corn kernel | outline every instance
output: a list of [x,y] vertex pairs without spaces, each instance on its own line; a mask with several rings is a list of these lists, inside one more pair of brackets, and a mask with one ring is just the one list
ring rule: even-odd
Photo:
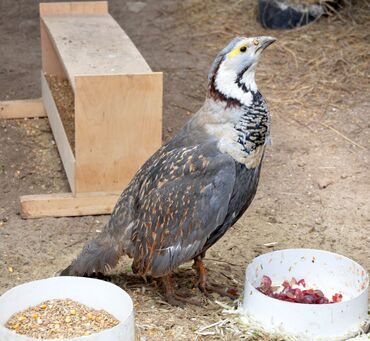
[[12,326],[11,328],[15,330],[18,330],[20,327],[21,326],[17,323],[13,325]]

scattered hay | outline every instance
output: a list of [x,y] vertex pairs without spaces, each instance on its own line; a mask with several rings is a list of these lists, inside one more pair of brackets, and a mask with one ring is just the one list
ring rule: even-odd
[[[203,32],[196,31],[196,26],[209,27],[208,36],[202,48],[209,47],[211,51],[209,55],[212,59],[221,46],[235,36],[271,35],[278,38],[277,43],[267,49],[257,71],[257,83],[266,97],[273,115],[278,115],[284,119],[288,118],[309,129],[311,124],[323,122],[330,126],[325,114],[330,110],[349,110],[354,106],[353,99],[359,95],[365,98],[369,87],[369,52],[370,32],[367,25],[370,20],[370,5],[367,0],[347,1],[339,12],[328,1],[324,3],[331,7],[327,15],[314,22],[296,29],[288,30],[266,30],[259,25],[256,31],[256,4],[248,1],[231,1],[227,7],[219,0],[211,4],[199,0],[187,1],[183,6],[189,23],[200,36]],[[342,138],[345,143],[349,143],[358,148],[365,149],[369,148],[347,138],[343,132],[331,130],[333,133]]]
[[[347,7],[341,14],[342,19],[335,15],[327,18],[321,18],[318,22],[290,31],[278,32],[279,43],[275,45],[281,61],[281,72],[279,71],[274,79],[269,79],[269,100],[272,104],[271,108],[279,112],[279,104],[284,104],[289,106],[294,116],[302,118],[303,115],[312,119],[323,119],[328,108],[349,109],[350,102],[348,99],[356,92],[365,92],[368,81],[368,51],[369,31],[366,27],[366,23],[370,18],[369,12],[363,7],[367,5],[363,2],[352,8]],[[322,108],[320,110],[312,111],[312,108]],[[274,64],[268,67],[274,68]]]
[[220,340],[235,340],[235,339],[251,341],[263,340],[274,341],[298,341],[297,338],[288,336],[277,329],[274,333],[268,332],[262,326],[252,319],[247,317],[242,317],[240,314],[240,308],[235,309],[216,300],[215,303],[222,307],[224,309],[216,311],[214,317],[217,322],[200,327],[195,333],[197,335],[196,340],[200,339],[202,337],[208,337],[212,336],[212,339],[220,338]]
[[[199,340],[203,337],[207,338],[212,336],[212,340],[237,340],[258,341],[262,340],[267,341],[310,341],[310,338],[303,335],[296,336],[287,334],[277,328],[272,332],[265,329],[264,326],[250,316],[246,316],[245,314],[241,314],[242,310],[241,305],[236,309],[221,302],[217,301],[214,302],[223,308],[222,310],[215,311],[214,318],[217,322],[200,327],[195,333],[197,336],[195,340]],[[362,329],[356,333],[350,333],[342,338],[342,340],[346,340],[352,337],[354,338],[350,340],[363,340],[363,338],[370,328],[370,314],[369,317]]]

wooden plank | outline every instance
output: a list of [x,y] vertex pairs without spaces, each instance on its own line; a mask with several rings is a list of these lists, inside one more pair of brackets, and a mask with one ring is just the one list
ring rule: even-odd
[[46,80],[42,72],[41,77],[42,94],[45,108],[48,115],[49,121],[56,143],[71,189],[74,194],[75,191],[75,158],[70,145],[67,137],[60,117],[50,89]]
[[129,74],[137,74],[150,73],[151,69],[133,43],[127,35],[113,18],[108,13],[103,15],[87,16],[80,15],[68,16],[43,16],[42,20],[49,34],[49,37],[63,64],[70,82],[73,89],[75,89],[75,77],[78,75],[106,75]]
[[46,117],[46,113],[44,109],[42,99],[38,97],[38,99],[17,100],[7,101],[0,101],[0,118],[5,119],[30,118],[39,117]]
[[33,218],[48,217],[77,216],[92,215],[111,214],[119,195],[118,193],[87,193],[83,195],[75,196],[70,193],[61,193],[59,194],[27,195],[20,197],[21,209],[21,214],[22,218]]
[[76,185],[76,192],[120,191],[125,187],[142,164],[161,146],[162,138],[162,114],[163,76],[161,72],[139,75],[91,76],[76,76],[75,106],[75,121]]
[[86,15],[93,14],[103,14],[108,12],[108,1],[93,1],[85,2],[79,1],[81,2],[67,2],[45,3],[40,3],[39,8],[40,12],[40,16],[51,15],[77,15],[82,14]]
[[58,76],[60,78],[67,78],[66,72],[63,65],[59,59],[58,51],[55,48],[45,26],[41,18],[40,23],[41,47],[42,64],[42,68],[43,72],[49,74]]

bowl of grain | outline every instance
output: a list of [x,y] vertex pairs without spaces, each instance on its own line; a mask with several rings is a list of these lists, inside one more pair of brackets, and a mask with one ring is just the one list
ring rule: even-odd
[[254,259],[247,267],[243,306],[242,312],[247,321],[252,321],[262,327],[265,331],[282,333],[286,335],[291,335],[300,340],[342,340],[361,333],[362,329],[368,322],[368,294],[369,278],[364,268],[354,261],[344,256],[327,251],[311,249],[288,249],[271,252],[261,255]]
[[133,341],[135,337],[133,303],[129,295],[123,290],[114,284],[96,279],[76,277],[55,277],[26,283],[15,287],[4,293],[0,298],[0,341],[7,341],[59,340],[72,341],[84,340],[89,341]]

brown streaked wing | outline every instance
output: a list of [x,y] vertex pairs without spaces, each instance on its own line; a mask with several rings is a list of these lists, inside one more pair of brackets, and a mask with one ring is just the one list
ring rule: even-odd
[[184,262],[193,258],[200,252],[208,237],[224,221],[235,180],[235,164],[232,158],[217,151],[217,149],[206,145],[174,149],[168,152],[167,156],[159,160],[144,180],[139,195],[137,224],[133,232],[134,254],[133,270],[141,275],[150,274],[156,277],[166,274]]

